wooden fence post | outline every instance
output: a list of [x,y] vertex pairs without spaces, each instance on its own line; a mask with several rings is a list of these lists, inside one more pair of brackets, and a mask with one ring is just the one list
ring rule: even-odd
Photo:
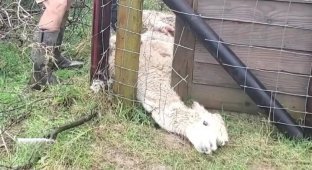
[[113,90],[114,88],[114,93],[118,94],[123,100],[126,104],[131,104],[136,98],[136,87],[138,78],[139,60],[140,46],[141,42],[140,37],[141,39],[142,20],[143,0],[119,0],[118,11],[118,17],[116,43],[115,69],[115,80]]

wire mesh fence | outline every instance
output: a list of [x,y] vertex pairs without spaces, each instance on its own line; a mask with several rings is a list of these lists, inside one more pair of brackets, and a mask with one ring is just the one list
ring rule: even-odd
[[[45,9],[42,4],[38,4],[33,0],[1,0],[0,5],[0,95],[0,169],[10,169],[3,166],[3,164],[8,165],[8,161],[13,165],[18,169],[17,164],[21,164],[25,163],[11,159],[20,151],[16,138],[23,136],[29,129],[25,127],[25,122],[30,121],[32,116],[39,122],[42,121],[37,116],[44,112],[50,114],[49,106],[52,106],[53,100],[60,97],[67,95],[72,92],[67,91],[59,92],[54,89],[61,88],[73,90],[77,86],[73,87],[72,80],[62,81],[60,87],[51,87],[50,91],[39,94],[34,91],[29,91],[29,80],[31,76],[33,63],[31,59],[31,49],[37,45],[33,40],[35,31],[38,27],[38,23],[41,16]],[[65,50],[67,54],[74,58],[84,59],[84,51],[91,41],[86,37],[90,37],[89,31],[92,24],[90,22],[92,8],[90,5],[92,1],[76,0],[71,4],[70,10],[70,14],[66,21],[66,25],[67,29],[65,30],[64,41],[60,46],[62,54]],[[33,156],[42,151],[40,147],[33,147]],[[40,132],[37,134],[29,135],[29,137],[40,136]],[[65,73],[72,77],[74,73]],[[42,131],[46,128],[38,128],[38,131]],[[48,124],[53,124],[51,120]],[[57,76],[62,77],[59,73]],[[47,123],[44,127],[48,127]],[[85,40],[87,45],[84,42]]]
[[[187,138],[199,152],[209,153],[228,142],[228,136],[225,123],[219,114],[212,114],[204,108],[229,111],[255,113],[259,112],[259,108],[266,110],[269,118],[267,122],[281,125],[288,129],[296,127],[308,136],[311,125],[311,94],[310,81],[311,75],[312,15],[311,11],[312,2],[303,0],[290,1],[284,0],[279,1],[211,0],[187,0],[189,6],[198,13],[192,13],[167,7],[162,1],[114,0],[93,1],[94,8],[90,1],[82,1],[72,6],[73,10],[68,20],[67,37],[76,37],[78,42],[90,33],[90,27],[93,26],[92,41],[91,77],[93,90],[106,89],[108,93],[131,104],[141,104],[146,112],[150,113],[154,120],[163,128],[170,132],[179,134]],[[33,30],[37,25],[37,21],[43,9],[32,1],[0,1],[0,39],[7,42],[15,40],[20,41],[22,46],[29,47]],[[1,108],[0,135],[4,141],[18,133],[10,129],[11,124],[17,124],[26,117],[30,115],[30,108],[34,102],[42,102],[44,106],[52,104],[45,100],[61,101],[62,105],[70,105],[76,102],[77,95],[75,90],[65,90],[65,96],[54,96],[50,95],[40,96],[33,101],[29,101],[31,94],[25,97],[24,92],[20,93],[3,88],[0,93],[14,95],[15,103],[0,101]],[[201,39],[205,36],[194,29],[198,23],[191,23],[187,18],[205,22],[219,35],[214,38],[205,38],[210,45],[206,47]],[[239,58],[243,63],[230,64],[221,54],[224,47],[229,47]],[[293,117],[294,121],[285,121],[271,118],[280,110],[286,111]],[[0,60],[0,73],[5,72],[4,79],[1,83],[7,87],[12,86]],[[249,81],[251,72],[264,86],[253,86]],[[118,10],[117,25],[112,24],[115,2]],[[269,96],[269,101],[263,101],[258,92]],[[17,113],[17,120],[10,122],[12,116],[11,112]],[[10,146],[1,143],[0,147],[10,151]],[[73,47],[79,52],[80,45],[72,46],[65,47],[69,50]],[[63,86],[77,83],[75,79]],[[93,13],[93,24],[91,24],[91,9]],[[256,98],[259,102],[253,102],[252,97]],[[240,77],[239,81],[234,81],[235,77]],[[231,71],[226,73],[223,67]],[[273,100],[277,98],[281,105]],[[248,93],[254,94],[249,98]],[[203,32],[208,29],[204,26]],[[168,1],[165,3],[176,3]]]
[[[162,2],[158,0],[157,5],[166,11],[160,12],[144,10],[140,7],[133,7],[133,1],[118,1],[120,15],[117,24],[117,35],[116,46],[111,47],[112,54],[116,51],[116,61],[109,66],[113,71],[111,79],[118,87],[113,94],[125,99],[143,104],[144,108],[149,112],[165,110],[171,106],[170,95],[174,90],[184,99],[192,98],[210,109],[253,113],[262,112],[267,113],[268,121],[278,126],[282,131],[290,127],[290,131],[297,128],[298,133],[292,134],[297,137],[310,134],[311,118],[310,104],[311,50],[311,2],[305,1],[283,1],[279,2],[267,1],[247,1],[238,0],[234,1],[196,0],[189,3],[196,13],[175,10],[183,7],[171,10]],[[182,17],[176,19],[173,13],[182,16],[190,16],[208,24],[217,34],[216,38],[204,40],[210,44],[207,51],[200,40],[206,30],[199,32]],[[122,11],[138,11],[143,13],[143,31],[134,31],[128,28],[139,23],[140,18],[135,21],[128,17],[129,13]],[[127,49],[127,45],[133,45],[129,37],[122,36],[123,32],[135,36],[141,36],[141,51]],[[229,63],[226,58],[220,58],[225,47],[229,47],[240,58],[235,62]],[[138,77],[129,83],[126,79],[129,72],[137,73]],[[175,27],[175,34],[171,37],[165,30],[170,27]],[[139,60],[133,60],[138,66],[133,67],[127,58],[133,59],[139,55]],[[130,97],[122,95],[122,90],[135,95]],[[115,78],[116,74],[125,78]],[[152,97],[145,96],[150,92]],[[176,4],[164,1],[170,5]],[[123,24],[128,27],[118,27]],[[124,71],[115,71],[120,68]],[[169,55],[170,60],[164,56]],[[164,42],[170,43],[164,46]]]
[[[205,1],[198,1],[198,9],[201,13],[201,17],[205,19],[218,34],[221,38],[219,40],[213,39],[206,39],[217,44],[216,57],[218,57],[219,48],[221,44],[225,44],[231,47],[245,63],[245,65],[238,65],[221,62],[224,66],[235,68],[236,71],[241,70],[245,70],[244,81],[238,82],[238,84],[248,95],[248,91],[256,92],[261,91],[265,92],[270,96],[268,104],[262,104],[256,103],[258,107],[268,111],[271,123],[292,126],[298,126],[305,127],[310,126],[308,118],[310,114],[307,110],[309,103],[305,102],[310,98],[307,88],[309,90],[311,60],[302,59],[311,55],[309,47],[304,45],[310,44],[309,40],[311,35],[311,30],[308,26],[310,21],[304,19],[300,20],[300,16],[311,16],[311,5],[288,1],[284,2],[256,1],[248,2],[241,6],[240,1],[235,2],[221,1],[223,2],[210,1],[210,7]],[[296,118],[300,125],[282,122],[282,120],[271,118],[276,116],[278,111],[285,108]],[[194,82],[227,87],[234,87],[234,82],[230,82],[223,80],[212,79],[212,81],[204,80],[199,80],[196,76]],[[266,87],[259,88],[251,85],[248,81],[249,78],[247,73],[249,71],[255,74],[258,78]],[[212,64],[207,58],[205,62],[201,56],[196,58],[201,61],[195,62],[195,67],[201,63]],[[275,102],[271,102],[275,99],[280,100],[283,106],[279,105]],[[305,68],[307,72],[303,73],[298,70],[291,69]],[[267,10],[267,6],[279,6],[273,9]],[[279,17],[271,13],[280,13]],[[264,57],[268,57],[268,61],[264,61]],[[298,19],[296,24],[294,17]],[[303,42],[298,46],[297,42]],[[262,98],[258,94],[256,98]],[[293,58],[288,61],[287,57]],[[302,74],[305,74],[305,81]],[[299,13],[297,9],[302,9]],[[310,129],[306,129],[308,134]],[[232,107],[228,106],[229,110]],[[306,35],[306,37],[301,36]]]

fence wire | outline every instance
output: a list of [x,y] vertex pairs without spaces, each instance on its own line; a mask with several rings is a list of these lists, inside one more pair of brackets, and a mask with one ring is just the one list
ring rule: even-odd
[[[239,0],[233,1],[226,0],[220,1],[213,0],[209,1],[203,0],[197,0],[195,7],[199,14],[199,17],[207,21],[223,40],[206,40],[226,45],[242,54],[241,60],[245,63],[246,67],[234,65],[225,65],[228,67],[239,68],[254,73],[265,85],[267,89],[258,89],[254,87],[247,86],[246,79],[244,84],[239,86],[235,85],[229,76],[224,77],[224,73],[215,73],[214,77],[207,77],[202,79],[211,79],[207,82],[198,80],[194,80],[194,74],[199,74],[192,70],[192,74],[182,75],[178,71],[171,67],[170,73],[167,78],[171,78],[171,73],[176,74],[180,79],[177,83],[172,85],[171,90],[184,83],[192,85],[197,84],[233,90],[240,88],[243,89],[242,94],[247,89],[252,89],[256,91],[264,91],[270,94],[271,97],[279,100],[285,108],[277,108],[275,105],[265,106],[256,105],[261,108],[280,109],[285,109],[292,114],[296,116],[299,126],[306,127],[311,125],[305,124],[305,118],[311,114],[307,109],[310,105],[309,100],[312,96],[309,92],[312,67],[311,66],[311,50],[307,48],[311,43],[312,30],[311,23],[311,12],[307,11],[312,8],[310,3],[305,4],[291,1],[275,2],[254,0],[256,1],[249,1],[244,4]],[[173,12],[184,13],[183,11],[171,11],[160,1],[154,1],[160,9],[165,9],[161,11],[148,10],[149,5],[144,3],[143,18],[143,30],[154,32],[152,39],[161,39],[157,33],[157,26],[164,23],[175,27],[175,17]],[[217,63],[210,60],[206,60],[198,56],[204,54],[203,52],[199,53],[202,47],[197,41],[194,48],[186,47],[181,44],[182,37],[185,36],[184,29],[180,35],[175,34],[175,41],[167,48],[172,48],[176,47],[172,54],[171,58],[180,58],[176,54],[177,48],[184,48],[192,52],[194,55],[193,69],[194,69],[200,64],[205,65],[207,71],[211,65],[216,67]],[[146,58],[143,59],[147,66],[143,66],[141,62],[139,67],[147,67],[153,69],[147,65],[152,62],[148,56],[152,55],[146,46],[141,46],[141,51],[128,51],[125,49],[114,49],[138,54]],[[118,68],[133,72],[137,72],[140,77],[140,71],[131,69],[127,67],[114,64],[114,68]],[[127,84],[113,79],[112,81],[136,89],[139,82],[135,84]],[[151,90],[161,90],[157,94],[161,96],[169,92],[162,90],[163,84],[159,84],[159,87]],[[231,111],[231,109],[226,106],[212,109],[223,109]],[[132,99],[127,99],[135,102],[142,103],[142,100]],[[145,33],[131,32],[134,34],[140,34],[143,38]],[[299,42],[304,45],[299,47],[294,42]],[[123,98],[125,97],[118,94],[113,95]],[[192,96],[191,91],[189,96],[197,98],[199,96]],[[209,91],[203,91],[202,94],[209,93]],[[233,98],[238,96],[227,96]],[[298,11],[301,7],[303,11]],[[265,56],[265,60],[260,58]],[[270,4],[274,7],[269,8]],[[272,123],[280,123],[274,122],[267,120]],[[195,75],[198,76],[206,76],[204,75]],[[211,98],[210,101],[215,100]]]
[[[35,28],[38,27],[39,19],[44,10],[44,6],[38,4],[33,0],[0,0],[0,88],[0,162],[0,169],[6,168],[2,166],[7,162],[3,162],[14,154],[16,145],[15,141],[16,137],[24,133],[25,123],[31,116],[38,115],[40,111],[47,112],[47,106],[51,106],[51,100],[57,96],[63,95],[57,92],[52,92],[37,94],[33,91],[28,91],[28,82],[31,75],[32,64],[30,50],[34,46],[33,37]],[[86,37],[90,37],[89,32],[91,26],[90,22],[92,8],[90,0],[73,0],[71,6],[69,17],[66,22],[66,31],[62,48],[62,52],[65,49],[75,57],[85,45],[81,43],[77,45],[76,40],[71,37],[76,37],[79,41]],[[62,82],[63,87],[71,88],[72,82]],[[34,152],[38,152],[38,149],[33,148]],[[13,160],[12,164],[16,164]]]
[[[312,55],[311,51],[312,41],[312,4],[308,1],[264,1],[256,0],[252,1],[234,0],[196,0],[194,6],[200,15],[193,17],[200,17],[213,27],[220,37],[219,41],[206,39],[219,44],[225,44],[234,50],[245,64],[246,68],[236,65],[225,65],[228,67],[237,68],[253,72],[266,85],[267,89],[260,89],[248,86],[246,75],[244,84],[239,86],[223,71],[215,71],[211,68],[222,68],[218,64],[196,39],[195,43],[190,46],[185,45],[185,37],[190,31],[187,25],[182,26],[179,33],[165,35],[170,28],[176,26],[176,18],[173,12],[191,15],[180,11],[170,11],[162,1],[145,1],[142,8],[133,8],[130,0],[128,5],[122,5],[117,1],[118,9],[125,9],[143,12],[143,27],[141,32],[135,32],[130,29],[118,27],[117,22],[117,32],[126,32],[133,35],[141,35],[141,51],[134,51],[124,48],[118,48],[112,43],[109,49],[104,49],[104,39],[102,35],[101,57],[97,66],[96,73],[110,74],[109,84],[117,84],[134,89],[142,95],[132,98],[128,98],[113,92],[111,88],[108,91],[110,95],[136,103],[143,104],[146,111],[159,113],[163,112],[175,102],[182,99],[173,98],[175,90],[190,87],[187,91],[189,97],[197,99],[201,97],[194,95],[192,86],[197,85],[211,87],[217,87],[225,90],[245,92],[246,90],[263,91],[280,100],[284,108],[279,108],[274,105],[265,106],[256,105],[261,108],[278,109],[284,109],[296,116],[299,126],[311,128],[311,124],[306,122],[311,115],[311,89]],[[43,9],[31,0],[0,0],[0,41],[15,41],[20,42],[21,46],[26,47],[31,43],[32,32]],[[78,32],[80,38],[86,36],[91,30],[75,31],[75,29],[82,29],[91,27],[89,14],[92,9],[89,2],[78,1],[72,6],[73,10],[67,22],[70,32],[66,35],[70,37]],[[19,101],[15,101],[17,107],[12,108],[11,103],[0,103],[5,109],[0,111],[0,116],[4,117],[4,113],[14,112],[22,107],[28,107],[34,102],[43,101],[54,96],[50,96],[31,101],[27,101],[31,96],[24,96],[13,91],[1,91],[0,94],[8,93],[18,96]],[[113,53],[118,50],[125,54],[139,54],[139,69],[135,69],[124,63],[118,65],[114,60]],[[139,80],[133,84],[115,79],[115,69],[136,73]],[[193,61],[187,64],[184,71],[173,67],[174,63],[184,57],[178,52],[179,48],[192,54]],[[9,117],[0,121],[0,140],[5,141],[4,136],[12,136],[8,128],[12,122],[8,121],[11,115],[5,114]],[[221,106],[216,106],[212,109],[233,111],[225,101],[221,101]],[[110,29],[112,38],[117,34],[113,29],[102,25],[100,32],[95,34],[101,34]],[[158,121],[163,121],[167,125],[171,125],[166,115],[162,114]],[[240,95],[227,97],[239,104]],[[114,1],[102,1],[102,10]],[[210,72],[206,74],[199,74],[195,69],[200,71],[204,68]],[[217,92],[205,91],[200,91],[202,95]],[[172,73],[178,79],[172,84]],[[174,114],[184,114],[176,111],[169,116],[178,117]],[[28,116],[28,112],[23,112],[20,117]],[[102,68],[104,60],[110,64]],[[1,142],[0,148],[8,149],[5,145]],[[216,98],[205,98],[214,103]],[[125,36],[124,44],[130,43]],[[217,96],[227,96],[221,92]],[[280,123],[267,119],[271,123]],[[104,57],[109,51],[109,58]],[[21,100],[26,105],[19,105]],[[115,42],[111,38],[110,43]],[[193,69],[189,72],[185,69]],[[102,88],[106,84],[100,84]],[[108,68],[109,72],[105,72]]]

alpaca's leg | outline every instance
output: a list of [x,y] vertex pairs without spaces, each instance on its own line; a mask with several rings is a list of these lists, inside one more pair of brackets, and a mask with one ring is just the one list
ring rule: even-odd
[[183,125],[187,122],[179,122],[179,118],[178,113],[173,110],[169,109],[171,108],[162,109],[160,110],[159,108],[151,111],[152,117],[157,124],[164,129],[169,132],[185,136],[185,128]]

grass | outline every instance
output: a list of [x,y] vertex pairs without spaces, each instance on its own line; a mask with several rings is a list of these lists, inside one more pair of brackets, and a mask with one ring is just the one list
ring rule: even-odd
[[[31,68],[29,57],[29,49],[20,48],[16,45],[5,42],[0,42],[0,126],[8,126],[12,120],[21,115],[26,115],[25,119],[13,125],[7,130],[10,134],[20,137],[40,137],[56,126],[66,123],[88,113],[93,106],[98,106],[101,114],[100,118],[72,130],[64,132],[59,135],[55,144],[51,145],[17,145],[10,140],[8,136],[4,135],[9,149],[9,155],[4,147],[0,147],[0,165],[15,166],[22,165],[39,156],[42,157],[36,165],[36,169],[117,169],[121,168],[128,169],[310,169],[312,160],[312,143],[308,141],[293,141],[287,139],[275,132],[273,128],[262,116],[222,112],[228,128],[230,137],[230,143],[212,155],[198,154],[188,142],[161,129],[155,128],[153,120],[147,115],[141,107],[124,107],[120,101],[112,102],[108,101],[105,95],[94,95],[89,89],[89,68],[90,38],[84,35],[90,31],[90,27],[85,26],[82,28],[77,27],[71,34],[66,34],[66,49],[69,55],[79,54],[73,58],[84,60],[87,64],[80,70],[61,70],[56,73],[63,81],[60,85],[52,86],[44,92],[35,92],[28,89],[27,84]],[[145,7],[157,8],[157,4],[145,0]]]

